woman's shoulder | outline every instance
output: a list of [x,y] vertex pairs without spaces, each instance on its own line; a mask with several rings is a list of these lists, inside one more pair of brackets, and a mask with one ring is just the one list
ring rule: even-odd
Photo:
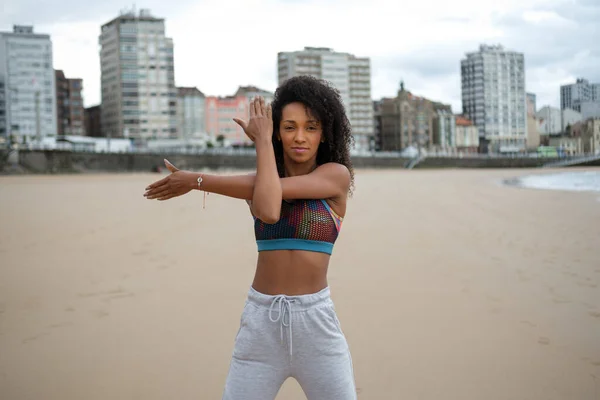
[[318,171],[318,173],[326,175],[331,178],[333,178],[337,181],[342,180],[349,185],[351,180],[351,175],[350,171],[346,165],[340,163],[334,162],[329,162],[320,165],[316,168],[314,172]]

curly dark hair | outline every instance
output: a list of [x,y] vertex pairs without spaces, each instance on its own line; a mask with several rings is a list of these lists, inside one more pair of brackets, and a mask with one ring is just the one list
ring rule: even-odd
[[354,172],[350,156],[350,149],[354,142],[351,129],[339,91],[328,82],[311,76],[296,76],[287,80],[276,89],[272,103],[273,135],[273,144],[279,176],[284,177],[283,147],[281,142],[277,140],[283,108],[290,103],[299,102],[303,104],[311,114],[319,120],[325,141],[318,147],[316,160],[318,166],[330,162],[334,162],[345,165],[350,173],[350,186],[349,191],[351,195],[354,187]]

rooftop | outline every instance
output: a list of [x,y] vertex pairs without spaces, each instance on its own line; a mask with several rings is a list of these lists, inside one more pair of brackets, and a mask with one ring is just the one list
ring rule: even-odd
[[178,92],[178,96],[182,97],[187,96],[200,96],[204,97],[204,94],[196,87],[179,87],[177,88]]
[[117,21],[125,21],[123,22],[132,21],[139,21],[160,22],[164,22],[164,18],[157,18],[152,15],[149,9],[140,9],[138,13],[136,13],[135,7],[130,10],[121,10],[119,16],[102,25],[102,28],[109,26],[113,24]]
[[33,26],[27,25],[13,25],[13,32],[0,32],[0,35],[17,37],[40,38],[50,38],[49,34],[38,34],[34,33]]
[[455,122],[457,126],[472,126],[473,124],[473,122],[465,117],[461,115],[459,115],[455,117]]

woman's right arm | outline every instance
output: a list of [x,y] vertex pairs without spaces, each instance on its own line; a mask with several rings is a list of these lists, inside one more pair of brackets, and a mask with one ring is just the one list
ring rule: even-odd
[[[164,162],[172,173],[160,180],[155,182],[147,187],[145,195],[148,199],[166,200],[183,195],[193,190],[199,190],[245,200],[253,200],[256,177],[255,173],[244,175],[222,175],[208,174],[179,170],[167,161]],[[349,170],[344,165],[333,163],[328,163],[320,166],[312,172],[306,175],[292,177],[280,178],[283,199],[326,199],[347,195],[350,179]],[[203,178],[199,186],[198,178]]]
[[[196,173],[192,173],[194,177],[193,181],[195,186],[194,189],[202,190],[208,193],[213,193],[223,195],[229,197],[248,200],[252,201],[255,181],[255,175],[231,175],[233,176]],[[197,182],[199,176],[203,179],[199,187]]]

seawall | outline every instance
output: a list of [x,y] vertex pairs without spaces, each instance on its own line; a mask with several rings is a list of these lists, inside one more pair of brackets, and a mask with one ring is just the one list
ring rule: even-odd
[[[164,167],[163,158],[167,158],[179,168],[192,170],[213,169],[251,169],[255,167],[255,155],[251,152],[232,154],[209,152],[199,154],[163,153],[158,154],[138,153],[99,153],[47,150],[20,150],[17,157],[8,157],[2,153],[0,159],[0,171],[7,173],[15,171],[38,174],[82,173],[101,172],[149,172],[159,167]],[[429,156],[414,165],[414,169],[433,168],[536,168],[557,160],[552,158],[514,157],[437,157]],[[411,159],[404,157],[389,157],[353,156],[352,160],[355,168],[406,168]],[[11,165],[11,158],[19,161],[17,166],[13,160]]]

